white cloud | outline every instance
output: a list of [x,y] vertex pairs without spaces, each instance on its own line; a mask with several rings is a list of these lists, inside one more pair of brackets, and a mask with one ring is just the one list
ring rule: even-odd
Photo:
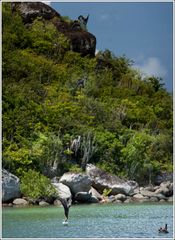
[[148,59],[144,60],[142,64],[138,65],[136,65],[133,67],[140,70],[146,75],[152,76],[153,75],[158,77],[162,77],[162,78],[166,76],[167,72],[166,68],[164,67],[158,58],[154,57],[149,57]]

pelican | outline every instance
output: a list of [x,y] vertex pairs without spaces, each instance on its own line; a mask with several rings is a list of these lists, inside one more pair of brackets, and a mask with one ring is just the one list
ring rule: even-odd
[[165,228],[162,228],[162,226],[159,230],[159,233],[169,233],[167,229],[167,224],[165,224]]
[[64,224],[62,225],[68,225],[68,221],[69,209],[71,207],[72,199],[70,198],[61,198],[59,199],[62,204],[64,208],[65,219],[62,223]]

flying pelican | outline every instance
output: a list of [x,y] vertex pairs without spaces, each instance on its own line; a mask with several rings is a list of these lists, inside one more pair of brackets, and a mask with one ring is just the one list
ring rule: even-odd
[[71,206],[72,201],[71,197],[69,198],[59,198],[59,199],[62,204],[64,208],[65,220],[63,221],[63,225],[68,225],[68,221],[69,209]]
[[167,229],[167,224],[165,224],[165,228],[162,228],[162,226],[159,230],[159,233],[169,233]]

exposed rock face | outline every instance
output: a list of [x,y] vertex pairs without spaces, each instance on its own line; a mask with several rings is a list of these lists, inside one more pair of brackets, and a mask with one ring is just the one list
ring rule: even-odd
[[14,199],[19,197],[21,196],[20,189],[19,178],[16,176],[12,174],[4,169],[2,171],[2,202],[7,202]]
[[70,41],[70,50],[80,53],[83,57],[84,56],[88,55],[94,57],[95,55],[96,44],[96,40],[95,36],[88,32],[82,29],[79,22],[78,21],[74,21],[66,22],[60,17],[62,16],[49,6],[43,3],[39,2],[23,2],[19,3],[15,2],[13,3],[12,4],[12,11],[18,11],[19,13],[22,17],[25,24],[31,23],[38,17],[40,17],[46,20],[50,20],[56,27],[58,31],[64,34]]
[[92,186],[96,189],[101,193],[103,193],[103,190],[106,189],[110,189],[112,190],[110,194],[113,195],[115,195],[121,193],[126,195],[130,195],[133,194],[134,189],[139,185],[136,182],[132,181],[126,182],[122,179],[116,176],[113,176],[98,168],[91,164],[88,164],[86,168],[86,172],[89,177],[91,178],[92,182]]
[[54,18],[55,17],[60,17],[60,14],[58,13],[53,9],[49,6],[43,3],[39,2],[15,2],[11,3],[13,13],[14,11],[18,11],[22,17],[24,22],[27,23],[32,23],[34,19],[38,18],[36,17],[41,17],[46,20],[49,20]]
[[59,197],[64,199],[65,198],[71,198],[72,196],[72,195],[70,191],[69,187],[61,183],[52,183],[53,185],[56,189],[58,193],[58,195]]
[[89,192],[89,191],[91,187],[91,180],[87,175],[83,174],[69,173],[65,173],[60,179],[60,183],[64,184],[70,188],[72,194],[74,195],[79,192]]

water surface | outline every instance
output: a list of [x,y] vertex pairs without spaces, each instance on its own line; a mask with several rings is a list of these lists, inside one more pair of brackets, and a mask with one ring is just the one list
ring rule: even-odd
[[[62,207],[54,207],[56,206],[44,207],[10,208],[3,208],[2,213],[2,229],[3,237],[8,238],[173,238],[173,204],[162,204],[102,204],[80,205],[71,206],[70,213],[69,225],[65,227],[62,223],[64,216]],[[158,233],[158,228],[165,225],[167,222],[169,233],[167,234],[162,234]]]

